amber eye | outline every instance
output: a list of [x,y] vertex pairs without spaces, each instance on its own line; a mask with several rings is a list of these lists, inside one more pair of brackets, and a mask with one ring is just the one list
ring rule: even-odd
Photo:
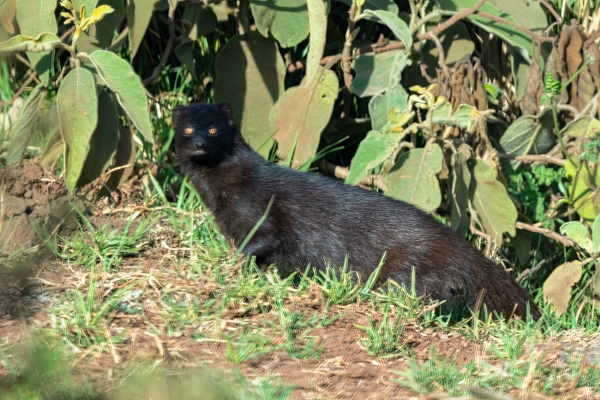
[[208,131],[210,135],[214,135],[217,131],[217,129],[215,128],[210,128]]
[[191,135],[193,133],[193,129],[190,127],[184,129],[186,130],[184,131],[186,135]]

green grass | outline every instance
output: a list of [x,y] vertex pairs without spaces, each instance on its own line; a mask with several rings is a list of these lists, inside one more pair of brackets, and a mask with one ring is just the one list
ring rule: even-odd
[[455,358],[449,359],[442,359],[436,352],[435,347],[430,348],[429,360],[425,362],[420,362],[408,359],[409,369],[405,371],[392,371],[402,378],[391,380],[401,385],[409,388],[416,393],[423,395],[441,390],[451,396],[457,396],[465,394],[460,385],[475,372],[475,365],[471,363],[463,367],[457,367]]
[[382,306],[376,308],[376,314],[383,315],[380,323],[374,323],[371,317],[368,315],[368,325],[360,328],[364,331],[367,336],[361,340],[368,354],[374,356],[385,356],[389,357],[398,355],[400,351],[403,347],[404,341],[402,337],[404,330],[404,321],[400,318],[392,311],[390,302],[388,301]]
[[152,218],[147,218],[140,223],[136,229],[131,229],[132,220],[128,219],[124,228],[109,230],[110,217],[106,221],[104,225],[97,229],[89,221],[75,206],[74,208],[80,215],[82,221],[79,233],[70,238],[56,237],[48,241],[50,249],[64,261],[78,265],[82,265],[90,269],[94,268],[99,264],[101,270],[105,272],[118,269],[124,257],[128,257],[139,254],[148,243],[148,232],[153,222]]

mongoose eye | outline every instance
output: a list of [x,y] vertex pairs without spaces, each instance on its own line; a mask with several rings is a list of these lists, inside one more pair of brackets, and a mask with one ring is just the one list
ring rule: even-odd
[[214,135],[217,131],[217,129],[215,128],[210,128],[208,131],[210,135]]
[[186,135],[191,135],[193,133],[193,129],[190,127],[184,129],[186,130],[184,131]]

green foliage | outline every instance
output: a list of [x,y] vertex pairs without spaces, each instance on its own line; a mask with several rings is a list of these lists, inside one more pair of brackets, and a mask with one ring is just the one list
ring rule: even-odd
[[381,130],[388,122],[388,112],[393,109],[403,112],[407,110],[408,106],[408,94],[404,88],[399,84],[389,89],[384,93],[373,96],[369,104],[369,110],[373,130]]
[[458,152],[452,155],[451,162],[452,169],[450,193],[452,209],[451,210],[451,221],[450,226],[458,235],[463,236],[467,233],[469,226],[469,217],[467,214],[469,203],[469,187],[471,183],[471,172],[468,166],[466,157],[462,153]]
[[38,53],[38,52],[49,51],[62,46],[60,39],[55,34],[45,32],[35,37],[20,35],[15,36],[9,40],[0,44],[0,51],[24,51]]
[[[104,86],[113,92],[124,113],[147,140],[152,143],[153,137],[146,95],[138,75],[134,73],[130,64],[112,52],[99,48],[108,46],[113,33],[122,17],[123,8],[117,4],[117,12],[113,17],[103,18],[116,10],[104,3],[95,8],[95,4],[72,3],[68,0],[62,0],[61,5],[65,11],[61,13],[63,24],[75,24],[71,45],[64,44],[56,34],[58,29],[53,10],[56,6],[55,2],[41,1],[40,5],[26,12],[30,7],[17,7],[16,17],[22,33],[0,44],[1,51],[26,51],[41,81],[30,95],[27,102],[10,134],[9,151],[6,159],[10,162],[21,161],[32,138],[33,130],[39,120],[49,119],[57,124],[58,134],[52,128],[46,131],[46,147],[42,152],[44,164],[55,165],[62,149],[65,167],[65,180],[70,191],[99,177],[109,166],[114,156],[115,166],[119,167],[117,148],[125,146],[119,140],[120,116],[103,90]],[[63,64],[60,75],[50,76],[53,69],[51,50],[67,50],[70,54],[68,63]],[[97,122],[101,119],[110,118],[106,125]],[[78,46],[79,37],[87,38]],[[86,14],[86,8],[93,10],[90,14]],[[97,41],[90,41],[93,36]],[[90,51],[89,55],[83,51]]]
[[437,177],[442,168],[443,154],[441,149],[438,145],[434,143],[423,149],[413,149],[401,155],[392,169],[386,177],[386,184],[389,188],[388,193],[389,196],[415,205],[428,212],[435,210],[441,204],[441,194]]
[[286,0],[275,3],[256,0],[250,0],[251,11],[256,21],[257,27],[260,33],[265,37],[270,32],[280,45],[285,48],[297,45],[307,37],[309,32],[309,16],[306,0]]
[[[510,21],[516,23],[520,26],[535,32],[541,33],[547,26],[547,18],[543,6],[538,3],[516,3],[510,0],[493,0],[483,4],[480,10],[494,16],[503,16]],[[532,54],[532,38],[511,25],[494,23],[484,16],[473,14],[467,17],[470,22],[499,37],[507,43],[517,48],[520,54],[524,56],[528,62]],[[452,15],[461,9],[472,8],[477,2],[477,0],[440,0],[438,4],[439,9],[443,15]]]
[[390,29],[398,40],[402,41],[407,49],[411,48],[413,41],[411,33],[409,28],[403,20],[399,18],[397,14],[389,11],[383,10],[377,10],[365,9],[364,13],[361,16],[373,15]]
[[131,58],[136,55],[141,44],[145,33],[152,17],[154,5],[157,0],[131,0],[127,2],[126,15],[128,26],[128,34],[130,46]]
[[561,130],[561,134],[570,136],[575,138],[594,139],[600,131],[600,122],[599,120],[588,115],[584,115],[579,118],[575,120],[570,122]]
[[565,177],[565,173],[564,169],[557,170],[541,165],[533,165],[530,171],[510,174],[508,178],[508,192],[518,200],[522,208],[524,214],[536,221],[541,222],[543,227],[550,229],[554,229],[554,221],[548,216],[547,211],[550,206],[551,198],[549,194],[549,190],[559,191],[559,185],[564,185]]
[[338,81],[336,76],[332,71],[319,67],[316,79],[309,82],[305,77],[300,85],[286,90],[270,111],[269,118],[271,130],[276,132],[274,137],[278,144],[277,155],[282,159],[292,157],[292,166],[297,168],[310,160],[317,151],[320,139],[320,133],[328,123],[338,91]]
[[59,130],[63,140],[66,154],[65,161],[65,179],[67,187],[70,191],[74,190],[85,162],[86,148],[98,122],[97,106],[98,102],[95,95],[88,95],[95,92],[95,87],[93,74],[83,68],[79,68],[70,72],[64,79],[57,97],[57,109],[60,123]]
[[174,52],[180,62],[186,66],[187,70],[191,73],[193,77],[197,79],[197,74],[195,69],[194,56],[194,50],[197,45],[198,39],[212,32],[216,27],[218,22],[217,17],[212,8],[207,7],[199,4],[188,3],[183,14],[182,23],[187,35],[175,49]]
[[481,160],[475,160],[470,169],[472,178],[470,188],[470,201],[477,214],[479,221],[486,231],[498,242],[501,238],[503,232],[507,232],[511,236],[515,236],[515,223],[517,219],[517,210],[513,203],[509,197],[505,187],[495,178],[494,173],[491,167]]
[[[21,34],[33,38],[37,38],[41,40],[45,37],[55,42],[55,37],[53,37],[57,32],[57,24],[54,15],[54,11],[57,6],[57,2],[53,0],[37,0],[33,3],[26,0],[17,0],[16,16]],[[48,86],[50,79],[50,74],[52,73],[51,52],[44,49],[40,49],[35,52],[28,52],[27,56],[32,65],[44,86]]]
[[[552,131],[553,125],[552,113],[548,111],[543,113],[538,119],[533,116],[523,116],[516,120],[506,131],[500,140],[500,144],[505,153],[513,155],[544,154],[550,150],[555,144],[555,137]],[[520,165],[520,161],[512,161],[511,166],[517,169]]]
[[[596,164],[592,162],[582,160],[576,165],[569,161],[565,165],[566,176],[568,180],[572,182],[568,197],[570,201],[577,210],[577,213],[585,220],[589,222],[594,220],[596,216],[600,213],[600,205],[597,200],[596,191],[600,184],[600,168],[596,168]],[[591,158],[584,155],[584,159]]]
[[354,272],[350,271],[346,259],[344,265],[338,269],[329,267],[324,271],[318,271],[316,278],[316,282],[321,286],[328,303],[328,304],[343,305],[352,303],[363,297],[368,296],[370,291],[374,286],[385,258],[385,255],[380,262],[380,264],[371,275],[365,283],[361,285]]
[[374,130],[368,133],[365,139],[361,142],[353,159],[350,171],[346,183],[350,185],[354,185],[361,181],[368,173],[372,169],[377,167],[390,157],[403,137],[403,133],[397,134],[391,133],[387,134],[383,134],[378,131]]
[[411,61],[407,52],[403,50],[398,50],[374,55],[368,54],[362,55],[357,58],[353,66],[356,74],[351,87],[352,92],[360,97],[367,97],[377,95],[395,86],[400,80],[400,76],[405,67],[409,65]]
[[106,87],[114,93],[122,108],[142,135],[151,143],[153,139],[152,128],[147,110],[147,101],[140,78],[134,73],[126,61],[120,58],[115,54],[111,52],[102,50],[98,50],[90,55],[90,59]]
[[81,232],[70,239],[64,238],[54,241],[51,249],[61,258],[85,267],[91,270],[99,266],[105,272],[119,267],[123,257],[135,255],[142,251],[144,245],[142,241],[152,222],[151,218],[142,221],[134,230],[130,232],[132,220],[129,220],[123,229],[109,230],[109,220],[101,227],[97,229],[83,216],[84,222]]
[[284,90],[285,65],[278,51],[276,42],[270,38],[265,38],[257,32],[251,32],[245,36],[235,35],[218,54],[215,61],[216,75],[214,94],[215,102],[228,102],[232,105],[236,125],[250,145],[255,149],[263,146],[260,153],[267,157],[273,143],[269,126],[269,113],[275,103],[281,96]]
[[8,147],[8,153],[6,159],[7,163],[12,163],[21,160],[25,152],[28,143],[31,138],[36,119],[39,115],[39,110],[44,99],[45,91],[42,85],[38,85],[34,89],[23,105],[18,119],[11,128],[11,132],[15,137],[10,143]]

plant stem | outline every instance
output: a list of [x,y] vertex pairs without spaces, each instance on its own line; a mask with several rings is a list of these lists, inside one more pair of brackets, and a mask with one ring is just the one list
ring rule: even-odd
[[562,138],[558,121],[558,115],[556,105],[554,101],[553,100],[552,107],[552,111],[554,124],[554,128],[561,147],[561,149],[566,160],[570,162],[574,165],[576,165],[572,160],[567,151],[566,147]]
[[570,204],[574,204],[574,197],[575,191],[579,177],[582,166],[583,163],[580,163],[577,167],[576,173],[573,181],[573,185],[571,187],[571,193],[569,194],[569,198],[568,200]]

